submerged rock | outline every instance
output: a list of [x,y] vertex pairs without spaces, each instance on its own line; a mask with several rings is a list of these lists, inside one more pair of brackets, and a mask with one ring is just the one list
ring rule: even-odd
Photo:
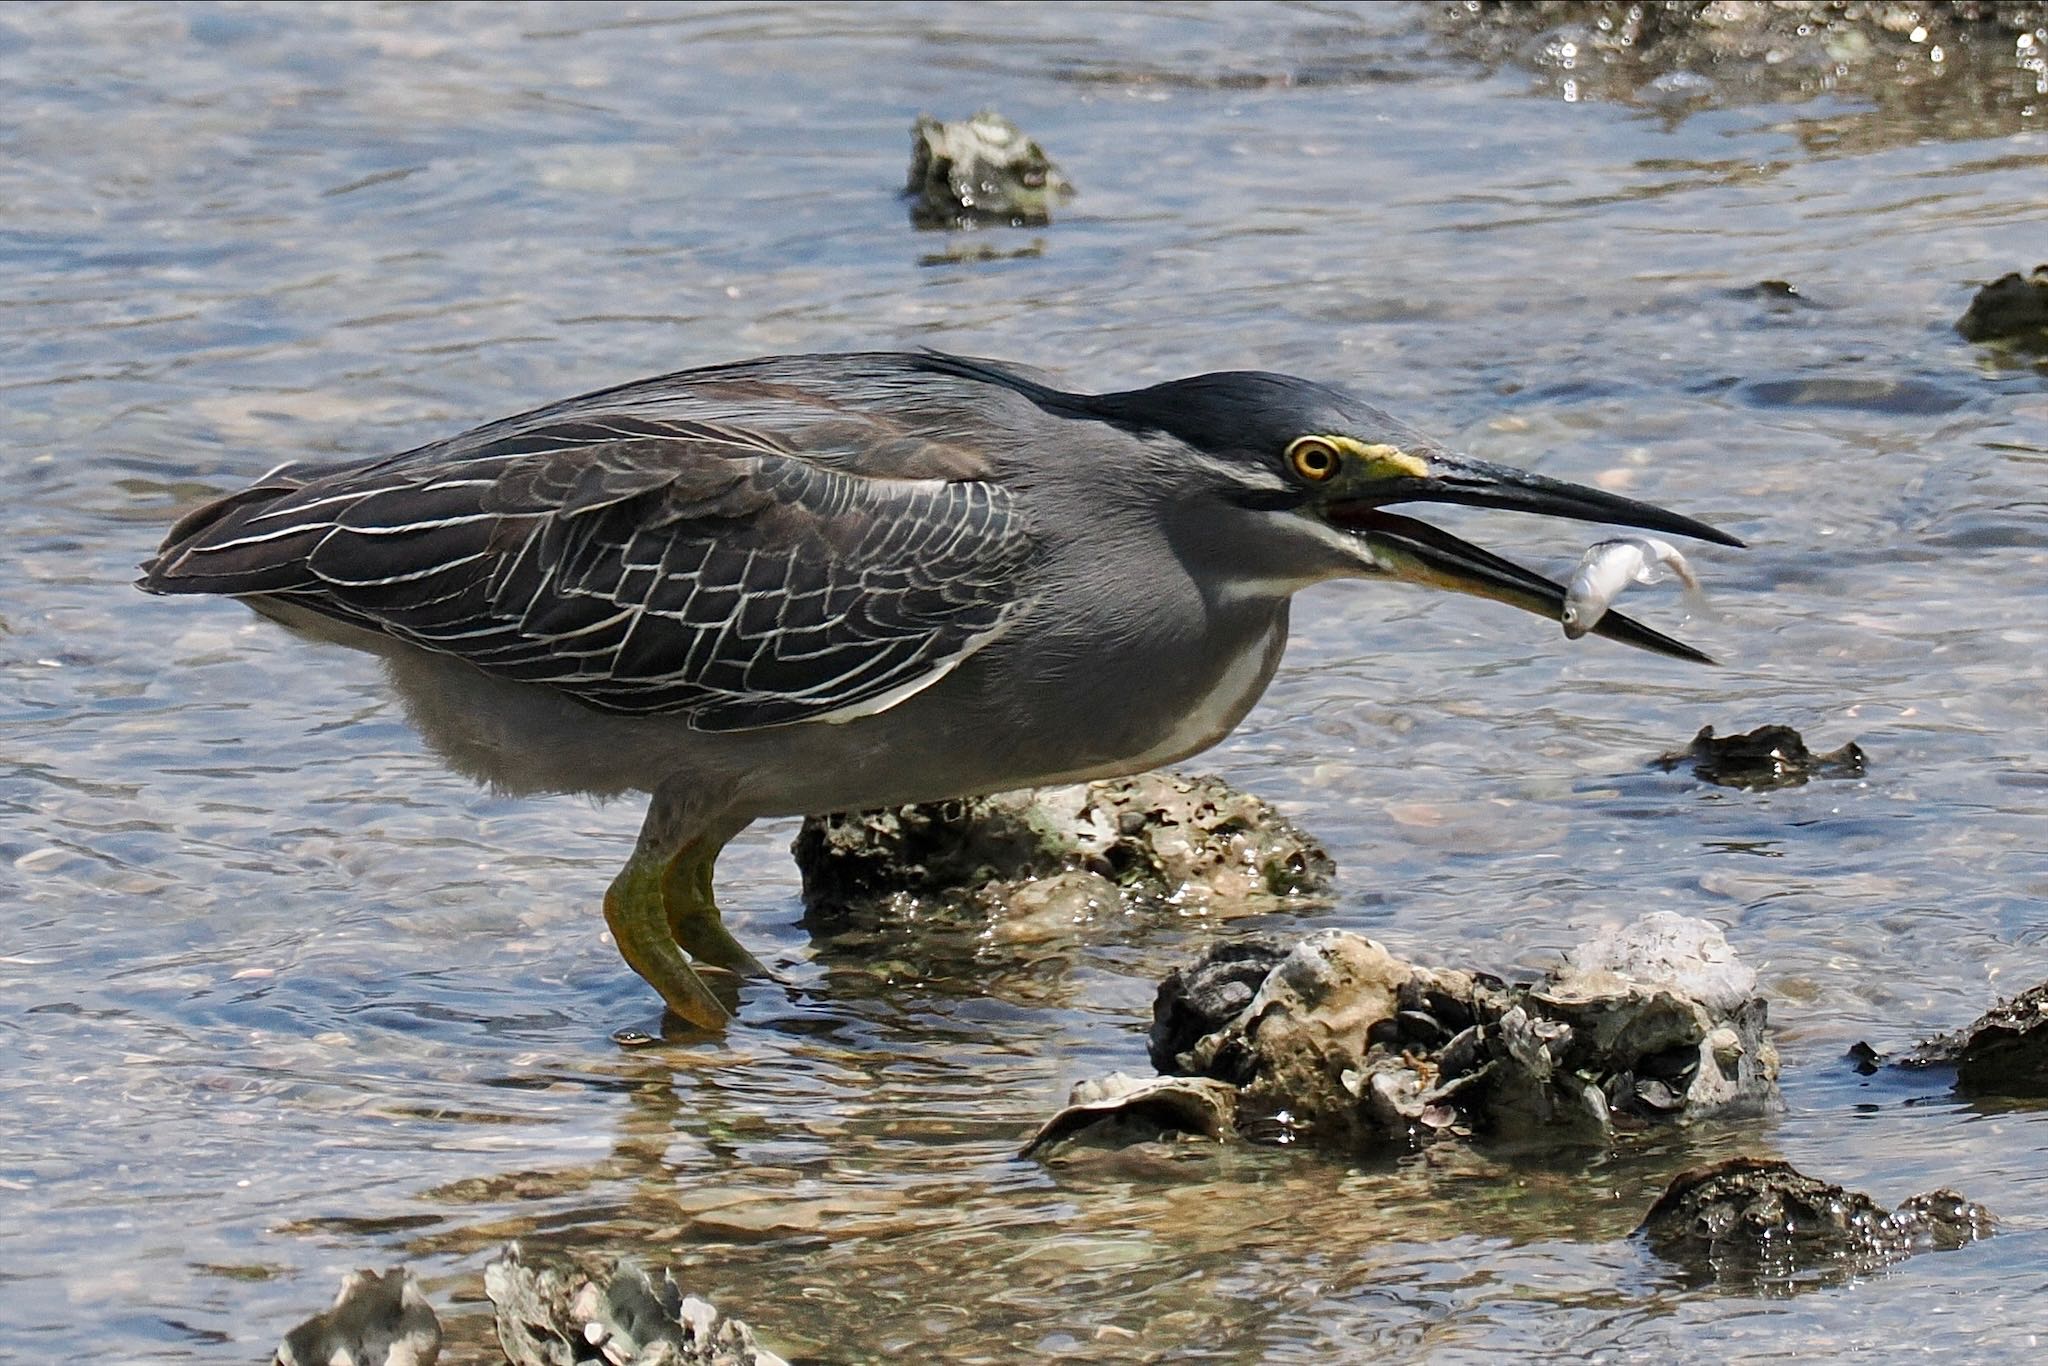
[[1186,1134],[1220,1140],[1234,1132],[1237,1094],[1233,1086],[1207,1078],[1174,1077],[1136,1078],[1117,1072],[1102,1080],[1077,1082],[1070,1093],[1068,1105],[1046,1122],[1020,1152],[1024,1158],[1078,1136],[1097,1146],[1121,1147]]
[[1718,737],[1712,726],[1703,727],[1684,750],[1667,753],[1655,762],[1667,771],[1689,764],[1701,780],[1719,785],[1756,790],[1764,790],[1801,785],[1815,777],[1862,777],[1866,768],[1866,754],[1852,741],[1830,752],[1812,752],[1795,729],[1781,725],[1766,725],[1745,733]]
[[1153,901],[1180,904],[1314,893],[1329,886],[1335,866],[1322,847],[1259,798],[1235,791],[1215,778],[1149,773],[1130,778],[806,819],[793,845],[808,910],[828,917],[916,901],[989,910],[1011,908],[1028,917],[1079,917],[1104,904]]
[[1194,965],[1169,975],[1155,1002],[1151,1055],[1161,1070],[1235,1085],[1240,1126],[1349,1151],[1408,1146],[1479,1134],[1607,1143],[1623,1131],[1775,1106],[1778,1059],[1751,971],[1736,961],[1718,928],[1686,917],[1657,912],[1588,942],[1542,982],[1514,987],[1486,974],[1410,964],[1373,941],[1343,930],[1313,934],[1279,957],[1270,941],[1214,946]]
[[274,1355],[274,1366],[435,1366],[443,1338],[438,1319],[413,1276],[401,1267],[382,1272],[360,1270],[345,1276],[332,1307],[291,1329]]
[[2048,1097],[2048,981],[2000,1003],[1963,1030],[1929,1040],[1895,1060],[1906,1067],[1954,1066],[1956,1090],[1965,1094],[2025,1097]]
[[1696,1270],[1709,1280],[1742,1283],[1807,1275],[1848,1275],[1870,1270],[1927,1250],[1951,1250],[1991,1234],[1995,1221],[1984,1208],[1945,1188],[1911,1198],[1890,1212],[1868,1196],[1807,1176],[1784,1161],[1738,1157],[1681,1172],[1649,1211],[1636,1233],[1658,1255]]
[[1781,313],[1820,308],[1821,304],[1805,294],[1792,282],[1776,279],[1766,279],[1749,286],[1727,290],[1728,297],[1762,303],[1770,312]]
[[914,225],[923,229],[981,226],[1039,226],[1049,223],[1053,200],[1071,195],[1072,187],[1038,144],[997,112],[985,109],[967,120],[947,123],[921,114],[913,127],[912,156],[905,193],[912,197],[911,215]]
[[1958,332],[1971,342],[2004,344],[2019,350],[2048,353],[2048,264],[2037,266],[2029,277],[2011,272],[1979,290],[1955,326]]
[[527,1266],[516,1243],[485,1267],[485,1289],[495,1309],[499,1341],[511,1366],[571,1366],[575,1363],[600,1362],[615,1366],[788,1366],[780,1357],[758,1346],[747,1324],[723,1314],[706,1301],[684,1295],[668,1270],[653,1276],[631,1263],[621,1262],[607,1273],[594,1277],[570,1268]]

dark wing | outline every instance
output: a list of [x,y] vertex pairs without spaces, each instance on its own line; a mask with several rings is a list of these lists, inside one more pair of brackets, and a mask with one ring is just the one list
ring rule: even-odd
[[999,631],[1020,602],[1020,581],[1034,549],[1009,494],[984,479],[876,478],[784,453],[773,440],[702,423],[631,418],[569,420],[466,447],[457,459],[372,462],[312,477],[289,468],[185,518],[145,570],[144,589],[276,598],[473,663],[491,675],[552,686],[606,712],[676,715],[701,730],[736,730],[877,712],[934,681]]

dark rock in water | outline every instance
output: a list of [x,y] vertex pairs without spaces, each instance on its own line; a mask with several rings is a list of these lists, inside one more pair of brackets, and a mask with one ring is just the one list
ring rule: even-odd
[[1324,849],[1266,803],[1211,778],[1148,772],[1133,778],[806,819],[793,845],[809,912],[826,917],[919,902],[1059,918],[1091,903],[1206,903],[1314,893],[1329,886],[1335,867]]
[[1752,972],[1735,960],[1719,930],[1703,921],[1656,912],[1590,941],[1540,983],[1513,987],[1487,974],[1414,965],[1357,934],[1333,930],[1309,936],[1276,960],[1268,940],[1213,946],[1197,963],[1170,976],[1156,1000],[1151,1052],[1161,1071],[1214,1079],[1236,1087],[1239,1129],[1353,1152],[1425,1145],[1445,1138],[1497,1135],[1572,1143],[1612,1141],[1621,1132],[1775,1107],[1777,1060]]
[[516,1243],[485,1267],[485,1291],[494,1305],[500,1344],[511,1366],[566,1366],[594,1362],[617,1366],[788,1366],[781,1358],[759,1346],[745,1323],[722,1314],[706,1301],[684,1295],[668,1271],[653,1276],[629,1262],[592,1276],[574,1268],[527,1266]]
[[1019,1153],[1023,1158],[1080,1136],[1097,1147],[1122,1147],[1185,1134],[1215,1140],[1227,1138],[1235,1129],[1237,1092],[1233,1086],[1209,1078],[1169,1077],[1138,1079],[1117,1072],[1099,1081],[1084,1081],[1073,1086],[1067,1106],[1047,1121]]
[[1742,734],[1717,736],[1712,726],[1703,727],[1685,749],[1660,756],[1656,764],[1667,771],[1689,764],[1700,779],[1718,785],[1752,789],[1770,789],[1801,785],[1815,777],[1862,777],[1866,768],[1866,754],[1852,741],[1831,752],[1811,752],[1797,731],[1783,725],[1767,725]]
[[1823,306],[1802,292],[1788,280],[1767,279],[1750,286],[1734,288],[1726,291],[1728,297],[1762,303],[1775,312],[1817,309]]
[[1758,378],[1746,381],[1730,392],[1745,403],[1766,408],[1835,408],[1897,416],[1933,416],[1958,411],[1972,402],[1972,396],[1966,389],[1910,377],[1854,375],[1824,375],[1787,378]]
[[1999,1004],[1963,1030],[1927,1041],[1895,1060],[1906,1067],[1953,1066],[1956,1070],[1955,1089],[1965,1094],[1991,1096],[2048,1097],[2048,981]]
[[274,1366],[435,1366],[443,1337],[437,1317],[412,1275],[401,1267],[381,1273],[363,1269],[345,1277],[331,1309],[306,1320],[288,1333],[274,1356]]
[[1001,115],[987,109],[966,120],[948,124],[921,114],[913,128],[912,157],[905,193],[913,198],[910,211],[914,225],[923,229],[983,226],[1039,226],[1049,223],[1053,200],[1072,195],[1072,187],[1038,144]]
[[1985,1209],[1946,1189],[1914,1197],[1889,1213],[1868,1196],[1807,1176],[1784,1161],[1738,1157],[1681,1172],[1649,1211],[1636,1233],[1660,1256],[1698,1271],[1706,1279],[1742,1285],[1807,1276],[1844,1277],[1877,1268],[1927,1250],[1951,1250],[1991,1234],[1995,1220]]
[[2011,272],[1979,290],[1955,326],[1959,334],[1975,343],[2004,343],[2016,349],[2048,353],[2048,264],[2037,266],[2029,277]]

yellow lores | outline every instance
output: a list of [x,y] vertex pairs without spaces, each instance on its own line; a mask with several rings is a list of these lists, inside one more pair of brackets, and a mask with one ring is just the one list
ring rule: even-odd
[[1343,456],[1350,456],[1360,473],[1370,479],[1429,478],[1430,470],[1425,460],[1396,446],[1382,443],[1367,444],[1342,435],[1313,435],[1299,438],[1288,446],[1287,455],[1294,469],[1305,478],[1317,481],[1328,479],[1338,471]]

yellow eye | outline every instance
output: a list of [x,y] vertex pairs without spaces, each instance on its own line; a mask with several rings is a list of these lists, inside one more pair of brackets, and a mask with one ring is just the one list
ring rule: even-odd
[[1314,483],[1329,479],[1338,471],[1341,461],[1341,454],[1332,443],[1320,437],[1306,436],[1293,441],[1287,448],[1286,455],[1293,469],[1301,477]]

